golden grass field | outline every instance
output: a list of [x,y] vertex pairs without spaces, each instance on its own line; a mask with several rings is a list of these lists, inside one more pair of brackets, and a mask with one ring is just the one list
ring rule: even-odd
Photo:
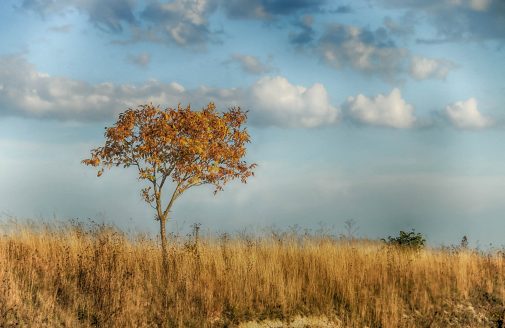
[[7,224],[0,232],[0,327],[293,327],[503,327],[505,311],[505,257],[501,252],[484,253],[468,250],[437,250],[405,251],[379,242],[338,240],[322,236],[285,235],[226,237],[216,238],[202,237],[197,241],[194,237],[170,238],[168,275],[164,274],[159,246],[156,240],[141,236],[129,237],[111,227],[97,226],[89,229],[79,225],[52,225]]

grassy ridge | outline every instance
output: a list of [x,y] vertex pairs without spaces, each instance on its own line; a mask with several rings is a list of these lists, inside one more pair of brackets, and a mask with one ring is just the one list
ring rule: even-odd
[[43,227],[16,226],[0,234],[0,327],[19,326],[36,327],[213,327],[254,326],[252,322],[275,322],[295,326],[295,321],[305,317],[320,317],[321,326],[334,327],[502,327],[505,310],[505,258],[501,253],[484,254],[468,251],[423,250],[417,253],[404,251],[375,242],[347,242],[323,237],[286,235],[279,237],[203,238],[199,240],[178,238],[171,240],[169,275],[165,278],[159,248],[156,241],[144,237],[128,238],[118,231],[101,225],[90,230],[75,226]]

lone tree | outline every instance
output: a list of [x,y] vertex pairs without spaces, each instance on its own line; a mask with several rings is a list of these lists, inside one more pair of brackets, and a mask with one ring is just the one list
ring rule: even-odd
[[[129,109],[119,115],[118,121],[111,127],[105,129],[105,145],[91,150],[91,157],[82,161],[84,164],[99,167],[98,176],[101,176],[105,168],[121,166],[125,168],[132,166],[137,167],[139,180],[146,180],[149,185],[140,191],[143,198],[156,212],[156,220],[159,220],[163,264],[167,266],[166,222],[175,201],[189,188],[209,183],[215,187],[214,194],[221,190],[229,180],[239,179],[245,184],[248,177],[252,176],[255,164],[249,164],[242,160],[246,153],[246,144],[251,140],[244,125],[248,115],[237,106],[223,113],[216,112],[214,103],[210,103],[200,111],[192,111],[190,106],[164,109],[148,104],[142,105],[135,109]],[[171,193],[164,194],[167,185],[171,185]]]

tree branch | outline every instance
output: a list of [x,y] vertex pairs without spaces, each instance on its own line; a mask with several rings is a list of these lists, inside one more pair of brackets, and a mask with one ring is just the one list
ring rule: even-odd
[[167,206],[164,212],[163,213],[163,217],[165,217],[168,215],[169,211],[177,197],[178,197],[179,189],[181,182],[178,182],[178,183],[175,189]]

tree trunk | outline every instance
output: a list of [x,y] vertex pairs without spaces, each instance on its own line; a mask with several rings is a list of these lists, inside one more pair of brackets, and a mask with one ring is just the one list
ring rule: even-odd
[[160,229],[161,245],[163,265],[164,270],[167,270],[168,268],[167,246],[166,233],[166,217],[161,217],[159,218],[160,224]]
[[[162,274],[161,280],[162,288],[162,300],[163,308],[167,308],[169,299],[168,296],[168,283],[169,279],[168,274],[168,256],[167,249],[166,226],[166,217],[159,217],[160,225],[161,248],[162,254],[162,270],[161,274]],[[165,322],[167,319],[165,316]]]

